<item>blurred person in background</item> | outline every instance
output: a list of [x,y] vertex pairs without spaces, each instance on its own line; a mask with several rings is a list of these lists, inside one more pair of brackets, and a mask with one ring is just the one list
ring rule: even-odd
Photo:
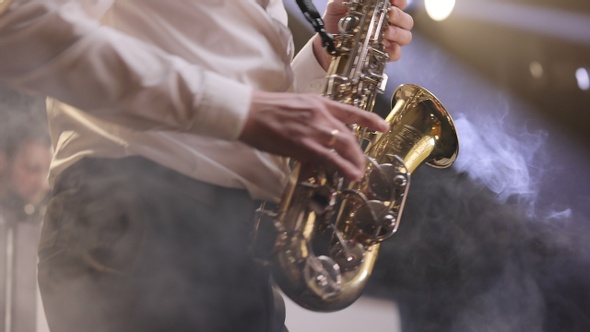
[[49,136],[46,122],[42,120],[45,112],[43,100],[32,96],[22,95],[10,90],[0,89],[0,116],[2,120],[0,127],[0,294],[0,322],[4,332],[35,332],[37,327],[37,250],[47,193],[49,189],[47,177],[52,154]]
[[20,124],[15,123],[4,136],[4,145],[2,167],[2,171],[0,175],[0,194],[2,209],[4,213],[14,214],[14,219],[23,219],[38,212],[49,189],[47,178],[52,155],[50,141],[46,125],[28,122],[28,119],[23,119]]
[[47,152],[51,143],[47,126],[45,96],[32,95],[16,91],[0,84],[0,196],[3,206],[14,200],[15,205],[39,204],[48,190],[48,180]]

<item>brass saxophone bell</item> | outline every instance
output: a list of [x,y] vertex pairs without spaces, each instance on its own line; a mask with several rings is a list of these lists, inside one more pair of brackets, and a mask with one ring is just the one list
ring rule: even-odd
[[421,86],[410,84],[402,84],[396,89],[392,98],[392,109],[386,120],[394,130],[390,131],[380,144],[388,146],[401,156],[409,170],[413,171],[422,161],[434,168],[446,168],[453,164],[458,155],[459,145],[457,133],[452,118],[438,98]]
[[389,124],[391,129],[384,133],[378,133],[366,150],[366,154],[374,157],[378,163],[385,163],[396,154],[401,160],[411,173],[423,162],[434,168],[446,168],[453,164],[458,155],[459,145],[455,127],[452,118],[443,105],[432,93],[422,87],[412,84],[403,84],[396,89],[392,98],[392,110],[385,119]]

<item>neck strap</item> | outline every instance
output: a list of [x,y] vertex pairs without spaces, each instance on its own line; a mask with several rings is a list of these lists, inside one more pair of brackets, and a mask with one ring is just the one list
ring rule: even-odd
[[322,40],[322,45],[327,48],[328,53],[333,55],[336,53],[334,43],[333,36],[325,30],[324,22],[315,6],[311,0],[296,0],[296,2],[305,17],[309,23],[313,26],[314,30],[318,33]]

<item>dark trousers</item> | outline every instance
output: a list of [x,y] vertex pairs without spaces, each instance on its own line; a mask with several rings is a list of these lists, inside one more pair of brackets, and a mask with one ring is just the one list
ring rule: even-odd
[[39,284],[49,326],[52,332],[203,331],[207,332],[236,331],[282,331],[284,322],[284,307],[269,283],[268,271],[253,261],[248,250],[253,214],[257,205],[244,190],[222,188],[196,181],[139,157],[120,159],[84,159],[68,169],[58,180],[47,210],[39,250]]

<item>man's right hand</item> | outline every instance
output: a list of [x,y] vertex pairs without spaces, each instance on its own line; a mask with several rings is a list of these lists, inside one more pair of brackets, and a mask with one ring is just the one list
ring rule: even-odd
[[346,124],[357,124],[370,130],[385,131],[389,129],[388,124],[378,115],[352,106],[333,101],[319,95],[254,91],[247,120],[239,140],[260,150],[275,154],[293,158],[301,162],[309,162],[316,166],[332,171],[337,171],[346,178],[353,180],[359,180],[364,175],[365,167],[365,157],[353,134]]

